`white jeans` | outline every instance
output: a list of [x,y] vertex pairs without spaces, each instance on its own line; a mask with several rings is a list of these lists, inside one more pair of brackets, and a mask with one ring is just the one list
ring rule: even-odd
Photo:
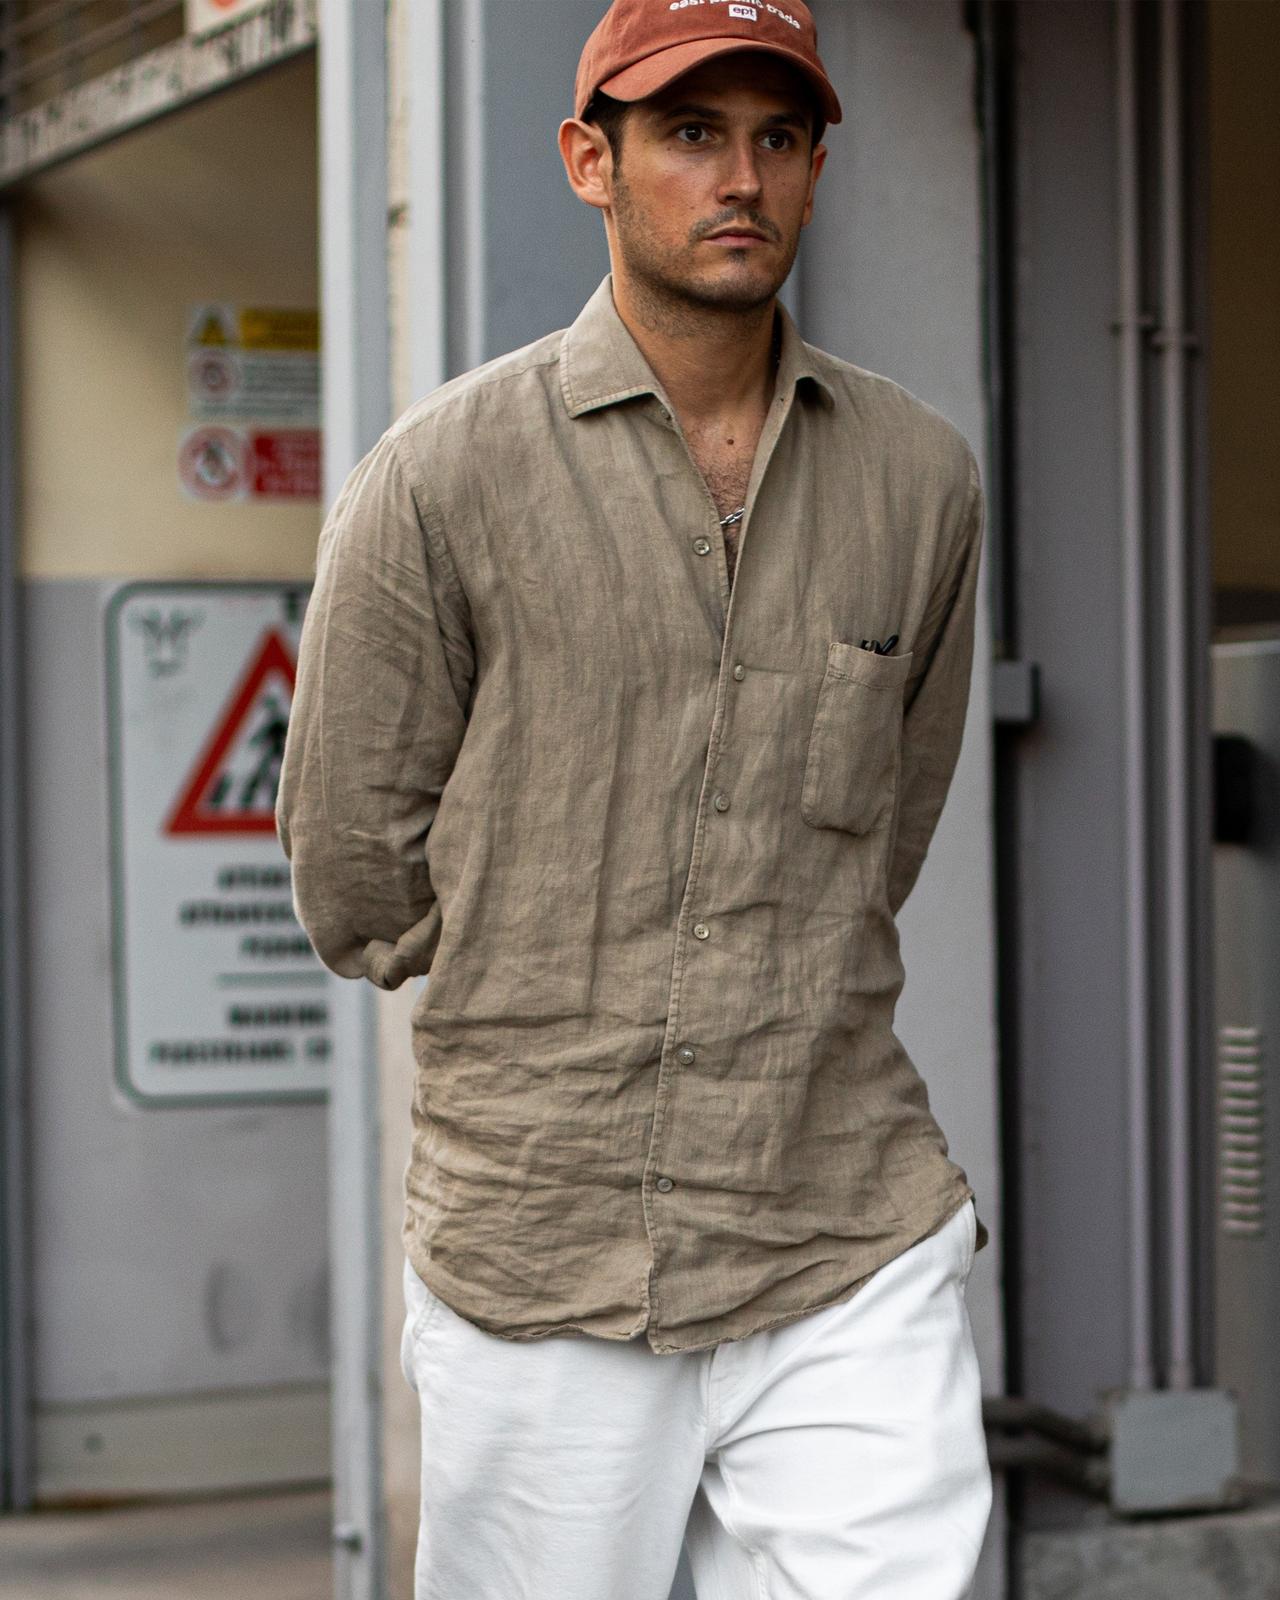
[[970,1200],[944,1226],[879,1269],[850,1299],[782,1326],[703,1350],[656,1356],[642,1337],[622,1342],[569,1333],[521,1343],[492,1336],[451,1311],[406,1263],[402,1369],[420,1399],[422,1433],[421,1509],[414,1600],[667,1600],[685,1539],[699,1600],[961,1600],[970,1590],[991,1506],[992,1488],[981,1415],[980,1376],[965,1297],[976,1244],[976,1216]]

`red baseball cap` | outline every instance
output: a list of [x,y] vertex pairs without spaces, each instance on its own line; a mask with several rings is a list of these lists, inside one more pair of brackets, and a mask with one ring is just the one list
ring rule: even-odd
[[621,101],[639,100],[655,93],[697,65],[716,56],[742,50],[756,50],[782,57],[804,74],[812,84],[825,122],[840,123],[843,109],[817,53],[816,26],[807,5],[798,0],[615,0],[587,41],[579,63],[575,85],[575,116],[581,117],[597,89]]

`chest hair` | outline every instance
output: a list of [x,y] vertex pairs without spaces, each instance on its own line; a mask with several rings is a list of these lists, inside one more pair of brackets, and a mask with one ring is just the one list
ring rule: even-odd
[[[710,432],[688,435],[690,450],[721,516],[727,516],[745,503],[761,427],[757,426],[739,430],[732,436]],[[730,580],[734,575],[741,522],[722,529]]]

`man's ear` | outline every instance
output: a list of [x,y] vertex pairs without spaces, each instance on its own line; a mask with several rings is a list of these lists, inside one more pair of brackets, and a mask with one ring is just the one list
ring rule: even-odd
[[811,166],[807,199],[802,218],[802,226],[806,226],[810,223],[813,213],[815,187],[827,156],[827,147],[820,143],[812,153]]
[[611,203],[612,154],[607,137],[599,127],[571,117],[561,124],[558,134],[559,147],[569,184],[579,198],[586,204],[605,210]]

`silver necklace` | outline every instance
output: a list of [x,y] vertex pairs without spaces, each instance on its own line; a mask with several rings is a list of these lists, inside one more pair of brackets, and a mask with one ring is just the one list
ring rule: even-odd
[[[780,363],[781,328],[779,324],[775,322],[771,354],[773,367],[776,373]],[[721,518],[719,525],[723,528],[735,525],[742,520],[745,513],[745,504]]]

